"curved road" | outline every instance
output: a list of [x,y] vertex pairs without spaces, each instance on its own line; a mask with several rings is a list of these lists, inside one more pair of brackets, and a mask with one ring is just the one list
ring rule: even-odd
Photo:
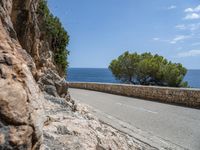
[[134,127],[143,131],[151,134],[166,140],[190,150],[200,150],[200,110],[172,105],[155,102],[122,96],[114,95],[105,93],[86,90],[78,89],[74,89],[70,88],[69,90],[73,99],[77,100],[82,103],[84,103],[103,113],[113,117]]

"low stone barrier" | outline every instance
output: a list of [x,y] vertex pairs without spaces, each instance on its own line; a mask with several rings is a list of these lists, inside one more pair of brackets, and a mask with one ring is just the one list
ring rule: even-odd
[[70,88],[76,88],[85,89],[103,92],[120,95],[138,98],[149,100],[157,101],[160,102],[177,104],[190,107],[199,108],[200,108],[200,89],[180,88],[161,87],[157,86],[147,86],[133,85],[119,84],[99,83],[94,83],[74,82],[70,82],[69,85]]

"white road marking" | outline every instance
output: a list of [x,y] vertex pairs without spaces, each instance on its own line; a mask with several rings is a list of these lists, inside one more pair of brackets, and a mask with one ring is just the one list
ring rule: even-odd
[[131,106],[120,103],[115,103],[118,105],[130,108],[134,108],[134,109],[142,111],[151,113],[155,114],[159,113],[157,112],[153,111],[140,107]]

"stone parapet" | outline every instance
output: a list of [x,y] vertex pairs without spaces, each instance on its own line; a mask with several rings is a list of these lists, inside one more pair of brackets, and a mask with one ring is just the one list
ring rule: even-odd
[[200,89],[186,88],[173,88],[169,87],[149,86],[134,85],[120,84],[100,83],[96,83],[90,82],[92,83],[82,82],[69,82],[69,87],[73,88],[77,88],[91,90],[103,92],[120,95],[138,98],[155,101],[166,103],[175,104],[181,105],[189,107],[200,108]]

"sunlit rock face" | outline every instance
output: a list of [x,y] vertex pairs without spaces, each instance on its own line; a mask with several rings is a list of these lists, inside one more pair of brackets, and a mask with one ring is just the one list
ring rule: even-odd
[[36,71],[35,64],[31,57],[23,48],[18,41],[17,34],[13,26],[12,19],[12,9],[15,2],[18,1],[1,0],[0,3],[0,43],[0,149],[36,149],[40,147],[42,140],[42,131],[44,119],[44,115],[43,106],[44,99],[43,95],[33,77],[33,75]]

